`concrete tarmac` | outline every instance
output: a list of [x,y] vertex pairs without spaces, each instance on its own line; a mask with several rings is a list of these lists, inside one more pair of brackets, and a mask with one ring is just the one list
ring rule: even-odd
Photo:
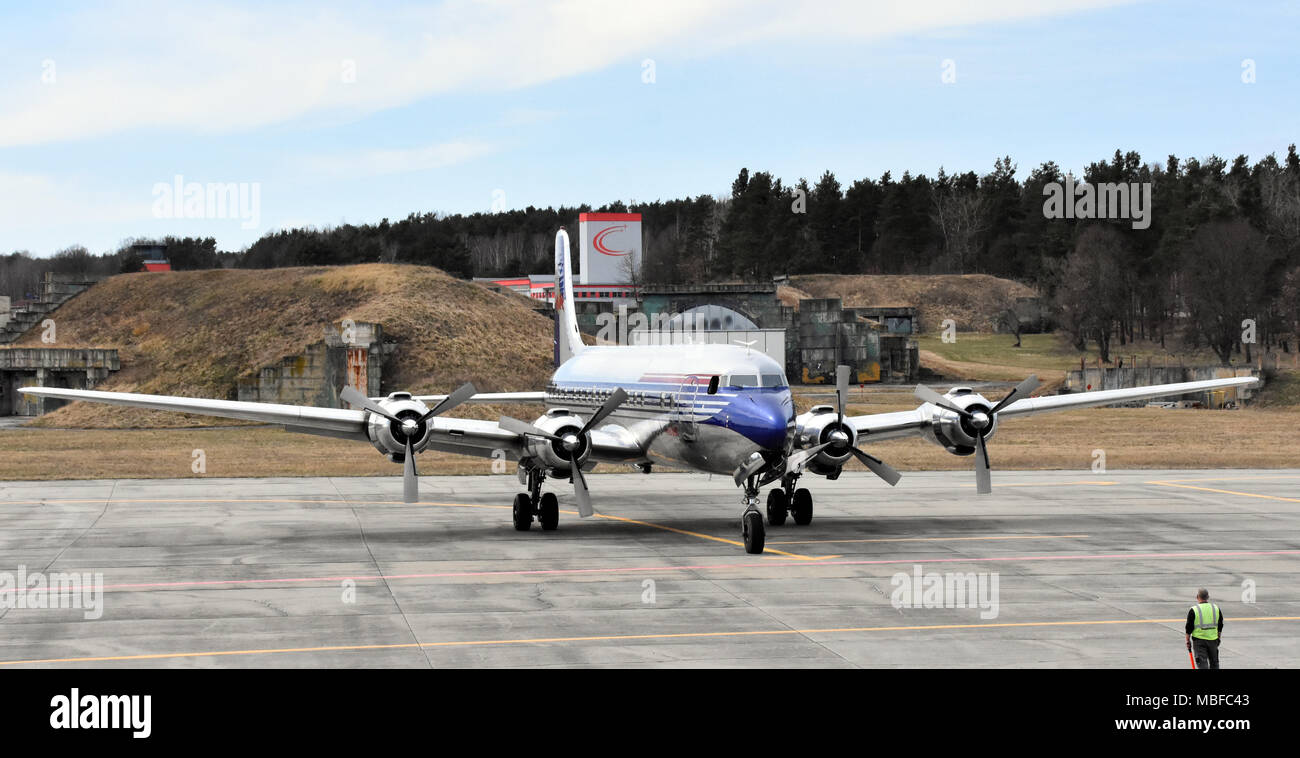
[[[11,667],[1110,667],[1188,668],[1182,624],[1197,587],[1207,587],[1227,618],[1221,656],[1224,668],[1300,666],[1300,469],[1089,472],[994,471],[994,494],[978,497],[971,472],[912,472],[894,489],[866,473],[847,473],[836,482],[804,477],[816,500],[812,525],[767,527],[768,552],[747,556],[739,542],[740,494],[729,479],[684,474],[592,474],[588,478],[600,517],[579,520],[567,481],[546,482],[561,497],[560,529],[515,532],[510,521],[510,500],[520,488],[514,476],[421,477],[421,504],[402,504],[400,477],[0,482],[0,669]],[[22,582],[63,581],[61,592],[14,591]]]

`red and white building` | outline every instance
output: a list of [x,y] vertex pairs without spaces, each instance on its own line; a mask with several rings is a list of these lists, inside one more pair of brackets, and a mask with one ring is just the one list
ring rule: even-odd
[[[633,273],[640,270],[642,256],[641,213],[580,213],[579,218],[579,269],[572,296],[576,302],[630,302],[636,299],[639,287],[632,282]],[[486,280],[500,287],[548,304],[553,305],[555,288],[554,275],[548,274]]]

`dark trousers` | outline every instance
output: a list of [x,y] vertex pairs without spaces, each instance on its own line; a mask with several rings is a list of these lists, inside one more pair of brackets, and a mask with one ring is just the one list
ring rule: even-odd
[[1197,669],[1219,669],[1219,648],[1220,640],[1205,640],[1197,638],[1192,638],[1193,648]]

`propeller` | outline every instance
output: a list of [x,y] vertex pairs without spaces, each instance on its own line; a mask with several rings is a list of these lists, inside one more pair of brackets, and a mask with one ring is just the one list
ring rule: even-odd
[[997,413],[1016,400],[1027,395],[1040,385],[1036,375],[1029,375],[989,410],[971,412],[952,403],[945,397],[926,386],[918,384],[914,392],[917,398],[936,406],[956,413],[970,424],[976,438],[975,463],[977,494],[991,494],[991,467],[984,438],[994,425]]
[[843,430],[844,409],[846,404],[849,389],[850,367],[846,365],[838,365],[836,369],[836,384],[837,414],[836,429],[831,433],[829,444],[836,450],[848,449],[858,461],[891,486],[895,486],[901,478],[901,474],[878,458],[866,453],[850,443],[850,438]]
[[406,503],[418,503],[418,474],[415,463],[414,441],[420,436],[423,424],[430,419],[456,407],[475,395],[477,391],[471,383],[466,383],[448,395],[425,413],[417,418],[409,415],[402,417],[394,415],[350,385],[344,387],[340,394],[340,398],[354,407],[359,407],[387,419],[397,425],[404,443],[403,482],[403,498]]
[[587,484],[578,460],[585,451],[589,432],[618,408],[627,398],[627,393],[621,388],[617,388],[576,433],[571,431],[558,435],[546,431],[533,424],[506,416],[500,417],[498,424],[500,428],[522,435],[539,437],[558,444],[558,448],[564,452],[570,463],[571,480],[574,487],[580,517],[586,518],[594,513]]

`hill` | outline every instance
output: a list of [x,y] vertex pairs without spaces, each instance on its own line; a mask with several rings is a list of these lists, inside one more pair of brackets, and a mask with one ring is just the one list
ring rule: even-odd
[[994,332],[1001,313],[1020,297],[1031,297],[1037,294],[1032,288],[1014,281],[987,275],[824,275],[791,276],[790,286],[812,297],[840,297],[846,307],[879,306],[914,306],[918,307],[922,330],[929,332],[939,331],[943,319],[954,319],[961,331]]
[[[233,399],[238,380],[305,349],[323,338],[323,325],[346,318],[383,324],[385,341],[395,341],[399,349],[385,367],[384,386],[420,393],[444,392],[470,380],[483,392],[544,388],[552,369],[552,321],[531,309],[521,298],[500,294],[429,267],[387,264],[365,264],[345,267],[313,267],[260,270],[218,270],[119,275],[98,284],[54,312],[59,347],[118,347],[123,369],[96,389]],[[71,405],[42,417],[36,425],[88,427],[210,425],[211,419],[83,403]],[[16,344],[40,346],[40,334],[32,331]]]

